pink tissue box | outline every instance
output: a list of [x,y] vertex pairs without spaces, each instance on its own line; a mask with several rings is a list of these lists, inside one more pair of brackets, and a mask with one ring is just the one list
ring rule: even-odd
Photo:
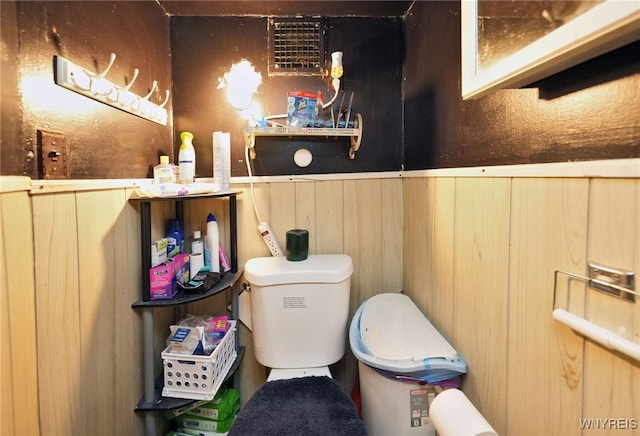
[[186,253],[181,253],[168,260],[162,264],[150,269],[149,271],[150,285],[150,300],[172,299],[178,293],[178,282],[183,283],[189,281],[189,255]]

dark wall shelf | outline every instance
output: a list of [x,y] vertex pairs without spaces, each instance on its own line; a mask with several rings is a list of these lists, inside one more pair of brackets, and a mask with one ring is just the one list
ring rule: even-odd
[[230,272],[223,275],[213,288],[206,292],[202,293],[188,292],[181,290],[171,299],[163,300],[155,300],[145,301],[141,299],[132,304],[132,308],[155,307],[166,307],[182,305],[209,298],[227,290],[235,284],[242,274],[242,272]]
[[[199,195],[172,196],[162,197],[132,197],[131,200],[140,203],[141,235],[141,262],[143,274],[142,277],[142,302],[150,302],[150,281],[148,272],[151,268],[151,202],[164,201],[175,201],[176,218],[181,220],[184,218],[183,209],[183,202],[197,200],[210,199],[229,198],[229,214],[230,236],[229,259],[232,267],[231,273],[237,272],[237,219],[236,204],[238,192],[233,191]],[[153,305],[176,305],[174,304],[163,304],[156,300]]]
[[[155,394],[153,400],[150,402],[145,401],[144,397],[139,401],[135,409],[135,412],[160,412],[177,409],[188,406],[197,402],[198,400],[187,399],[167,397],[162,396],[162,392],[164,381],[162,374],[156,378],[154,386],[155,388]],[[245,347],[238,347],[238,355],[235,361],[223,383],[226,383],[233,375],[239,366],[245,351]]]
[[[237,192],[232,191],[208,194],[171,197],[156,197],[150,198],[133,196],[130,200],[140,205],[141,241],[142,298],[132,304],[132,308],[142,312],[143,324],[144,395],[137,405],[134,411],[145,413],[145,434],[149,436],[157,436],[155,413],[188,406],[198,400],[167,397],[162,396],[163,375],[156,377],[154,367],[155,352],[154,347],[154,309],[161,307],[175,307],[205,299],[224,292],[232,291],[231,319],[238,320],[238,300],[239,290],[236,284],[241,275],[237,266]],[[149,271],[151,267],[151,203],[159,201],[175,201],[176,218],[184,219],[183,206],[184,201],[214,199],[229,199],[229,217],[230,237],[229,258],[231,265],[231,270],[221,276],[220,280],[209,290],[203,293],[192,293],[181,290],[170,300],[150,300],[150,286]],[[236,329],[235,342],[236,358],[223,383],[233,376],[233,385],[237,388],[237,377],[236,372],[244,352],[244,347],[239,347],[239,335]]]

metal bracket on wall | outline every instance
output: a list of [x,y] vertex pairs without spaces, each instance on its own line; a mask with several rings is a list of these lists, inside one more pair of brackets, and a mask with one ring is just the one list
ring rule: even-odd
[[635,293],[632,292],[635,290],[635,272],[609,267],[593,262],[589,262],[589,283],[591,287],[606,294],[632,302],[635,302]]
[[125,86],[117,86],[105,78],[106,75],[115,61],[116,55],[111,53],[110,61],[106,69],[100,73],[94,73],[79,66],[60,56],[54,56],[55,84],[105,104],[159,124],[167,126],[168,114],[164,106],[168,103],[170,91],[166,90],[165,100],[159,104],[151,103],[150,98],[158,86],[156,81],[153,82],[152,87],[148,95],[141,97],[133,93],[129,90],[139,75],[139,70],[135,68],[132,80]]

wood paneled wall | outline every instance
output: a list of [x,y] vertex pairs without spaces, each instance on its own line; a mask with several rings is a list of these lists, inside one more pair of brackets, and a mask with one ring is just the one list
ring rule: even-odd
[[[280,244],[284,248],[286,231],[293,228],[304,228],[310,231],[309,253],[314,254],[345,253],[353,258],[354,267],[350,307],[350,317],[364,300],[380,292],[401,290],[402,283],[402,179],[382,179],[346,180],[266,184],[255,185],[255,196],[260,218],[269,223]],[[241,264],[253,257],[270,255],[256,228],[258,223],[252,206],[250,189],[244,188],[239,214],[241,232],[239,246]],[[241,394],[245,402],[266,379],[265,369],[254,361],[250,332],[243,328],[240,339],[247,347],[247,355],[242,363]],[[349,392],[357,378],[357,364],[347,345],[345,358],[331,368],[335,377]]]
[[[30,205],[28,191],[24,190],[16,202],[11,194],[2,194],[3,231],[2,264],[11,273],[14,263],[7,253],[17,253],[34,264],[23,263],[23,273],[3,274],[3,344],[10,339],[21,347],[3,355],[3,433],[11,434],[18,422],[28,421],[27,434],[51,435],[76,433],[98,435],[143,434],[143,418],[132,411],[142,395],[142,318],[130,305],[141,296],[139,213],[135,204],[128,203],[132,188],[95,189],[87,190],[70,188],[32,195]],[[402,289],[402,179],[396,178],[260,184],[255,184],[255,197],[261,219],[267,221],[283,247],[285,232],[293,227],[310,230],[310,253],[347,253],[353,258],[355,271],[352,281],[351,314],[365,298],[383,291]],[[240,267],[251,257],[269,255],[258,230],[249,187],[242,184],[238,204]],[[229,299],[216,297],[189,306],[180,311],[171,309],[155,310],[156,372],[161,370],[160,352],[168,333],[168,326],[180,314],[221,313]],[[185,235],[204,228],[208,212],[215,213],[222,226],[222,240],[228,244],[226,200],[185,202]],[[266,379],[264,368],[255,361],[250,333],[243,325],[240,342],[248,347],[240,369],[242,398],[245,402]],[[164,235],[164,222],[175,215],[173,203],[152,203],[152,238]],[[333,368],[336,378],[349,390],[357,378],[355,360],[349,355]],[[34,278],[30,271],[36,271],[30,294],[14,281]],[[14,301],[18,296],[22,307],[14,310]],[[22,382],[30,382],[22,389],[15,389]],[[158,417],[158,428],[167,428]],[[15,416],[16,420],[5,420],[8,415]]]
[[[640,364],[584,339],[552,319],[554,271],[561,270],[584,275],[589,260],[640,272],[640,179],[538,178],[420,178],[404,179],[404,289],[419,305],[469,364],[469,373],[464,377],[463,390],[500,434],[517,435],[619,434],[621,426],[627,426],[624,434],[640,434],[638,427],[640,404]],[[585,317],[637,342],[640,338],[640,307],[591,291],[571,295],[573,305],[586,307]],[[582,429],[581,419],[603,419],[622,420],[599,430]]]
[[3,177],[0,186],[0,327],[1,331],[0,354],[1,377],[0,382],[0,435],[38,435],[40,430],[38,418],[38,399],[36,347],[36,323],[33,248],[33,234],[31,224],[31,210],[29,197],[30,181],[27,177]]
[[[260,183],[255,185],[255,198],[261,219],[268,222],[282,245],[286,230],[299,226],[310,230],[310,253],[345,253],[353,257],[351,315],[362,301],[377,293],[404,289],[468,362],[469,370],[462,387],[500,434],[614,434],[614,430],[582,431],[580,419],[638,419],[640,366],[585,339],[552,320],[553,272],[557,269],[583,274],[588,259],[640,272],[640,179],[415,177],[395,178]],[[132,411],[142,395],[141,317],[130,305],[140,297],[139,212],[128,200],[132,188],[73,190],[35,194],[6,192],[3,177],[2,210],[2,342],[2,375],[2,432],[10,434],[142,434],[143,419]],[[640,336],[640,307],[589,292],[583,302],[577,293],[575,304],[586,307],[586,316],[637,341]],[[269,255],[259,235],[249,185],[239,185],[239,265],[252,257]],[[245,402],[265,380],[265,369],[254,360],[250,331],[241,326],[241,342],[248,347],[240,369],[242,398]],[[186,203],[187,234],[203,226],[207,212],[214,212],[223,225],[228,218],[224,201],[206,200]],[[168,325],[179,315],[174,309],[155,310],[157,373],[161,367],[159,352],[166,338]],[[356,361],[348,350],[345,359],[331,369],[348,392],[357,380]],[[153,203],[153,236],[158,238],[164,231],[164,221],[174,215],[172,203]],[[187,313],[221,312],[229,300],[216,298],[189,305]],[[33,263],[29,263],[30,246],[25,241],[33,238]],[[26,260],[16,270],[16,253]],[[223,230],[222,240],[228,242],[228,232]],[[29,271],[36,271],[31,285]],[[637,428],[624,434],[639,434]]]
[[140,296],[139,247],[139,226],[136,212],[128,202],[129,193],[125,188],[112,190],[69,192],[33,196],[33,208],[36,278],[36,304],[38,340],[38,369],[41,435],[52,435],[76,431],[82,434],[142,434],[142,419],[133,413],[133,408],[141,396],[141,317],[129,307]]
[[[286,230],[302,227],[310,232],[309,254],[344,253],[352,257],[354,264],[350,309],[350,317],[364,300],[378,293],[386,291],[399,291],[402,287],[402,180],[398,178],[383,179],[304,181],[254,184],[255,203],[260,220],[268,222],[277,240],[284,250]],[[239,255],[238,260],[240,268],[250,258],[270,255],[257,229],[259,222],[254,209],[250,186],[238,185],[242,192],[238,200]],[[241,366],[240,391],[243,404],[266,380],[266,369],[255,360],[251,332],[241,324],[240,343],[247,347]],[[222,224],[226,219],[226,204],[198,201],[185,204],[185,222],[196,223],[187,233],[204,228],[207,213],[213,212]],[[331,368],[335,377],[349,392],[357,378],[357,363],[346,344],[346,357]],[[196,314],[219,313],[229,301],[214,298],[189,306],[187,312]],[[228,241],[226,232],[221,238]]]

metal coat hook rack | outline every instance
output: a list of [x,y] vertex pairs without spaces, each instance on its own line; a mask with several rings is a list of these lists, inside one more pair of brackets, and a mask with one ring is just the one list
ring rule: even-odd
[[592,262],[589,265],[589,278],[559,270],[555,271],[552,315],[555,320],[568,326],[576,332],[608,348],[619,352],[640,362],[640,343],[635,342],[578,315],[570,311],[572,286],[568,286],[564,303],[566,308],[556,307],[558,300],[558,284],[561,276],[567,277],[571,280],[585,283],[588,288],[622,300],[629,304],[635,304],[636,297],[640,295],[635,289],[635,276],[633,272],[606,267]]
[[115,61],[116,57],[115,53],[111,53],[108,65],[102,72],[96,73],[79,66],[60,56],[54,56],[55,84],[95,100],[156,123],[167,126],[168,114],[165,108],[171,93],[167,90],[163,103],[157,104],[149,100],[158,87],[157,81],[153,81],[150,92],[145,96],[139,96],[130,91],[131,87],[138,77],[139,71],[136,67],[134,71],[132,80],[125,86],[118,86],[105,78]]

